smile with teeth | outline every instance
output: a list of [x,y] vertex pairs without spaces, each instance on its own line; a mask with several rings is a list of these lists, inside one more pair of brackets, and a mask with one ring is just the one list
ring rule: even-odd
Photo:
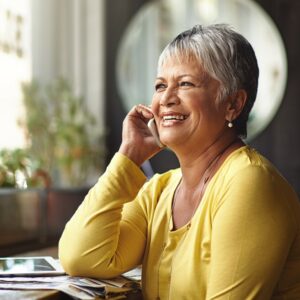
[[184,115],[169,115],[167,116],[163,116],[163,120],[165,121],[176,120],[181,120],[179,121],[184,120],[188,117]]

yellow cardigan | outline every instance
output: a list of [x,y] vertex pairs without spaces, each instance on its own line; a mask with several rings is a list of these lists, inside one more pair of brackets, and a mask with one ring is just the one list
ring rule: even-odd
[[69,274],[101,278],[114,277],[140,264],[143,264],[142,286],[145,299],[166,299],[179,300],[184,299],[217,300],[277,299],[300,299],[300,208],[296,194],[285,180],[271,164],[254,150],[246,146],[235,151],[228,157],[209,183],[202,200],[190,223],[172,232],[171,206],[174,192],[181,178],[180,169],[170,171],[161,175],[156,175],[148,182],[138,167],[126,157],[118,153],[113,158],[106,171],[95,186],[91,189],[83,202],[65,228],[59,244],[59,255],[62,265]]

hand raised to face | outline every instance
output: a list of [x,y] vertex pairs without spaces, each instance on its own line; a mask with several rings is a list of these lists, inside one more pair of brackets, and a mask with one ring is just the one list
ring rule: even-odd
[[122,137],[122,142],[120,147],[119,152],[125,155],[133,161],[138,165],[140,165],[146,160],[150,158],[161,150],[162,148],[158,146],[155,139],[147,125],[150,119],[152,119],[154,116],[150,108],[144,105],[140,105],[134,106],[129,112],[123,122]]

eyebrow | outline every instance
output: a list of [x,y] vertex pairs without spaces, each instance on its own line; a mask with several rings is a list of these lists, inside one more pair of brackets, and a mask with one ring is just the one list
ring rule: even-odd
[[[183,74],[181,75],[180,75],[177,77],[176,78],[180,79],[184,77],[188,77],[186,76],[191,77],[197,79],[199,78],[195,76],[190,74]],[[163,80],[166,78],[162,77],[156,77],[156,80]],[[204,75],[203,77],[205,77]]]

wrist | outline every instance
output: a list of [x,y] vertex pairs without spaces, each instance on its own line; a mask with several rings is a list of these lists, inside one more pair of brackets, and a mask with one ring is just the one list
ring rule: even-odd
[[132,147],[132,145],[127,145],[123,143],[122,143],[118,151],[120,153],[124,155],[130,159],[132,161],[138,166],[141,166],[144,161],[145,160],[141,158],[140,151],[138,151],[137,147]]

